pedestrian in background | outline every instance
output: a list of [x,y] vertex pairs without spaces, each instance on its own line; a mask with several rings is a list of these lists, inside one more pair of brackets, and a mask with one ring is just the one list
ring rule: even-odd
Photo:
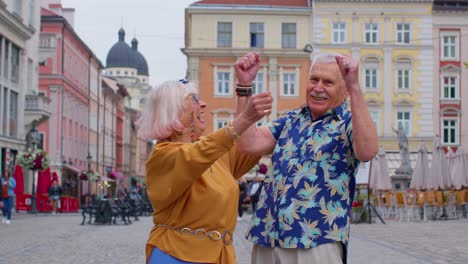
[[57,208],[60,207],[59,205],[62,193],[62,189],[57,180],[53,180],[53,182],[51,186],[49,187],[48,191],[49,197],[51,204],[52,210],[52,214],[55,215],[57,211]]
[[[266,126],[252,126],[239,137],[238,147],[240,151],[251,154],[264,155],[272,154],[271,167],[265,177],[263,188],[246,237],[254,243],[252,254],[252,264],[285,264],[346,263],[346,259],[350,225],[350,213],[355,191],[355,176],[358,170],[360,161],[368,161],[376,155],[378,149],[376,128],[370,116],[359,82],[359,71],[358,62],[349,56],[337,54],[323,53],[316,56],[312,63],[309,73],[309,80],[301,93],[305,95],[305,104],[284,114]],[[239,85],[251,87],[260,66],[260,56],[255,53],[250,53],[236,61],[234,66]],[[255,100],[242,100],[241,97],[238,101],[238,111],[244,108],[243,103],[255,103]]]
[[[195,84],[184,79],[177,81],[166,81],[150,92],[145,110],[139,122],[139,136],[148,140],[158,140],[146,163],[146,180],[148,197],[154,210],[153,217],[154,226],[150,233],[146,248],[147,262],[151,264],[160,263],[203,263],[236,264],[235,253],[232,241],[236,220],[239,192],[236,180],[249,171],[260,160],[259,156],[239,153],[235,145],[237,137],[248,127],[270,113],[272,99],[270,94],[264,93],[253,97],[264,102],[256,108],[248,104],[242,112],[224,127],[206,136],[202,136],[207,126],[204,117],[207,105],[199,96],[198,89]],[[251,96],[240,88],[237,92],[241,96]]]
[[2,217],[2,223],[10,224],[11,222],[11,213],[13,205],[14,193],[14,189],[16,185],[16,180],[12,177],[10,177],[10,173],[8,169],[5,169],[1,180],[2,210],[3,219]]
[[244,211],[243,204],[247,196],[247,184],[246,180],[242,177],[238,179],[239,193],[238,212],[238,216],[237,220],[239,221],[242,220],[243,213]]
[[254,212],[257,205],[261,190],[261,189],[263,182],[259,180],[259,178],[257,174],[250,183],[247,192],[247,194],[250,200],[252,208],[252,212],[253,210]]

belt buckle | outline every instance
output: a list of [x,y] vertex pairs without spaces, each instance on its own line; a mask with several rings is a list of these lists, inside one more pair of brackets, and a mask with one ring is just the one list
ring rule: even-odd
[[223,243],[226,245],[231,245],[233,241],[233,236],[231,232],[227,230],[222,234]]

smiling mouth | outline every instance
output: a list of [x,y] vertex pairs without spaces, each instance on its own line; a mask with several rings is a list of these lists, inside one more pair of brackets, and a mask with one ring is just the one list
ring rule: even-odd
[[204,112],[202,112],[198,114],[197,117],[198,120],[203,123],[205,122],[203,118]]
[[330,98],[326,97],[314,95],[311,94],[310,96],[316,101],[325,101],[329,99]]

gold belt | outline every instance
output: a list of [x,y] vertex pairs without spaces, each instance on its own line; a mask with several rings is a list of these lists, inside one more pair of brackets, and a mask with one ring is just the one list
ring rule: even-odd
[[198,238],[208,237],[209,238],[214,241],[217,241],[222,240],[222,242],[226,245],[230,245],[233,241],[233,237],[232,233],[228,230],[227,230],[223,232],[222,233],[216,230],[210,230],[208,231],[204,229],[199,229],[193,230],[189,227],[177,228],[162,224],[156,224],[155,227],[161,227],[179,232],[181,235],[186,236],[193,235]]

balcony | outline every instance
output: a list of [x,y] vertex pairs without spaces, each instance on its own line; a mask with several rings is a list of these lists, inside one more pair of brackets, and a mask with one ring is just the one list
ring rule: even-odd
[[37,121],[39,124],[44,121],[48,119],[51,115],[50,109],[49,107],[50,99],[43,95],[37,95],[29,94],[25,96],[25,127],[29,129],[33,121]]

